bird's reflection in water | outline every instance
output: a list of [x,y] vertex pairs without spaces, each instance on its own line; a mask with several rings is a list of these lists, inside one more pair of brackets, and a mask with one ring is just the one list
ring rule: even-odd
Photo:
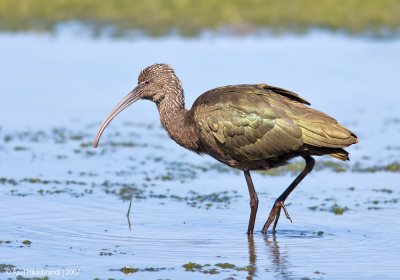
[[[261,263],[257,268],[257,252],[254,237],[251,233],[248,237],[248,244],[249,264],[246,269],[248,273],[246,279],[251,280],[258,277],[257,272],[258,269],[274,272],[280,274],[280,278],[289,280],[293,278],[293,274],[287,269],[289,268],[288,261],[287,252],[282,253],[280,248],[275,234],[271,236],[270,235],[266,235],[262,237],[270,256],[269,258],[272,263],[272,270],[268,268],[270,266],[264,267]],[[126,214],[129,231],[131,229],[130,212],[131,204],[130,202],[128,213]]]
[[272,264],[273,264],[274,271],[280,274],[283,279],[292,279],[291,274],[288,270],[288,260],[287,255],[285,251],[281,252],[277,239],[275,234],[271,237],[267,235],[264,238],[265,243],[267,246],[268,251],[270,252]]
[[[269,258],[272,264],[272,271],[280,275],[281,279],[292,279],[292,274],[288,270],[288,261],[287,254],[284,252],[282,253],[277,240],[276,235],[271,236],[267,235],[263,237],[263,238],[270,256]],[[253,235],[249,235],[248,238],[249,260],[248,273],[247,279],[250,280],[257,276],[257,270],[262,269],[271,270],[266,267],[262,268],[260,263],[257,267],[257,253]]]
[[248,237],[249,258],[248,274],[247,279],[249,280],[253,279],[254,276],[256,276],[257,267],[256,266],[257,257],[255,248],[254,239],[252,234],[249,234]]

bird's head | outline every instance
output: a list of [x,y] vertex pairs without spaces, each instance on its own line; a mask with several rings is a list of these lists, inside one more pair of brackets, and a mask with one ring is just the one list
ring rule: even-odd
[[154,64],[147,67],[140,72],[137,85],[126,97],[122,99],[106,117],[101,124],[96,135],[93,145],[96,148],[103,132],[110,122],[121,112],[136,101],[140,99],[150,100],[158,104],[167,96],[174,96],[179,102],[183,102],[182,90],[180,82],[176,76],[173,69],[168,64]]

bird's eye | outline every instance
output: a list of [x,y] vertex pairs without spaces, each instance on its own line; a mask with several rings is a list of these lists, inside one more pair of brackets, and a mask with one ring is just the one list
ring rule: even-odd
[[149,84],[150,82],[151,81],[148,80],[144,81],[144,84]]

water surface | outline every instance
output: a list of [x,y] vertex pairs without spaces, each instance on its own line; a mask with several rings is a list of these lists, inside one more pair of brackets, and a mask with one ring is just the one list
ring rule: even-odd
[[[243,279],[247,278],[308,279],[397,279],[400,247],[398,214],[400,194],[399,181],[400,126],[398,84],[400,42],[359,39],[317,32],[302,36],[256,37],[239,38],[206,36],[189,40],[177,38],[130,40],[93,39],[66,32],[56,36],[33,34],[0,34],[0,43],[2,47],[0,128],[0,220],[2,227],[0,237],[1,279],[18,277],[9,274],[14,268],[19,274],[39,268],[50,274],[61,270],[64,275],[51,275],[49,279],[122,279],[134,277],[142,279]],[[245,235],[249,212],[247,188],[242,174],[226,168],[207,157],[200,157],[182,149],[170,140],[160,126],[156,106],[148,102],[139,102],[120,115],[105,132],[97,150],[90,147],[99,122],[109,111],[136,83],[137,75],[142,68],[156,62],[165,62],[173,66],[184,84],[187,107],[204,91],[220,85],[263,82],[293,90],[312,103],[313,107],[328,113],[353,130],[360,137],[360,144],[349,149],[351,162],[343,164],[327,157],[318,158],[317,168],[286,201],[294,223],[281,218],[276,236],[257,233],[252,237]],[[253,177],[260,200],[256,229],[260,230],[275,199],[293,179],[298,169],[298,164],[271,174],[254,173]],[[131,196],[133,200],[130,220],[125,216]]]

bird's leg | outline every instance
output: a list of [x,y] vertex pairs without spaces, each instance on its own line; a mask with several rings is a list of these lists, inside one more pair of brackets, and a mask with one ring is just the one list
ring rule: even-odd
[[275,233],[276,228],[280,215],[281,209],[283,209],[285,214],[286,218],[292,221],[286,208],[284,202],[289,195],[295,188],[312,170],[314,166],[315,161],[310,155],[303,156],[306,162],[305,168],[303,170],[289,186],[276,200],[272,208],[268,218],[262,230],[262,233],[266,234],[269,227],[274,220],[272,232]]
[[249,192],[250,200],[250,205],[251,211],[249,221],[247,234],[253,234],[255,221],[258,207],[258,198],[251,178],[250,173],[247,169],[244,173]]

